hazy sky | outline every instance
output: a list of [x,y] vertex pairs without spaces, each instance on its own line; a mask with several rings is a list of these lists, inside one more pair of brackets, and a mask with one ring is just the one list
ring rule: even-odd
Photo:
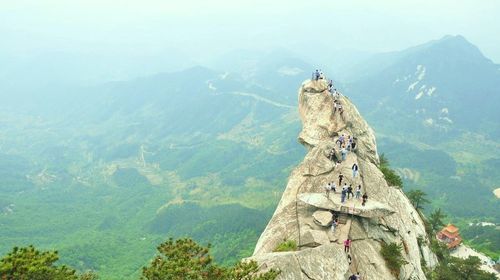
[[265,49],[284,47],[299,53],[313,51],[315,45],[319,45],[321,50],[333,51],[347,49],[374,51],[385,51],[402,49],[450,34],[460,34],[476,45],[490,58],[498,63],[500,59],[500,0],[435,1],[396,0],[392,1],[355,0],[333,1],[252,0],[244,1],[230,0],[126,1],[88,0],[82,1],[56,0],[11,1],[0,0],[0,30],[2,38],[0,48],[3,55],[40,53],[61,51],[88,54],[150,56],[177,50],[195,59],[202,59],[234,49]]

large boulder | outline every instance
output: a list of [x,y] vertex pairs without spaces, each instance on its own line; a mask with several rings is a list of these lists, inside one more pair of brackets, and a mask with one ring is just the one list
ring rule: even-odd
[[301,242],[300,247],[316,247],[321,245],[330,243],[330,239],[325,231],[317,230],[310,230],[305,232],[301,239]]
[[329,211],[318,210],[313,213],[314,222],[318,225],[325,227],[329,226],[331,224],[333,216],[331,212]]
[[263,272],[272,269],[281,271],[278,277],[279,280],[309,280],[314,279],[318,280],[327,279],[347,279],[347,275],[349,270],[349,265],[342,248],[332,244],[329,244],[314,248],[307,248],[303,250],[295,252],[267,253],[250,258],[255,260],[260,264],[260,268]]

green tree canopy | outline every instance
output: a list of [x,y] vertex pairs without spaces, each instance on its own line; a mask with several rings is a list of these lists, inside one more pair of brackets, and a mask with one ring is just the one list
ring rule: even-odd
[[421,190],[417,190],[412,190],[407,193],[407,196],[408,198],[416,209],[419,210],[419,209],[423,209],[423,204],[428,203],[430,202],[428,201],[430,200],[426,199],[427,194]]
[[12,251],[0,259],[0,273],[1,279],[30,280],[70,280],[85,279],[94,280],[98,278],[92,273],[86,273],[79,277],[74,269],[71,268],[64,265],[58,266],[55,264],[59,259],[57,251],[39,251],[32,246],[22,248],[14,247]]
[[443,218],[444,219],[446,218],[446,214],[439,208],[437,209],[431,213],[428,220],[431,226],[433,232],[435,232],[441,229],[442,226],[444,226]]
[[454,257],[449,257],[446,262],[442,262],[437,266],[432,275],[432,280],[487,280],[496,279],[496,277],[493,273],[489,273],[484,271],[480,269],[481,262],[480,259],[474,256],[470,256],[469,258],[465,259],[458,258]]
[[235,280],[239,279],[244,280],[270,280],[275,279],[278,273],[273,271],[257,275],[258,268],[256,262],[240,262],[232,267],[221,267],[214,263],[212,258],[209,253],[210,244],[206,247],[200,246],[194,241],[188,238],[174,240],[171,238],[157,247],[160,254],[154,258],[149,266],[143,268],[142,279],[147,280],[160,280],[164,279],[177,280],[211,280],[220,279]]
[[386,263],[388,269],[395,275],[399,275],[400,270],[401,266],[407,263],[404,259],[401,251],[402,251],[403,247],[401,244],[393,243],[382,243],[381,251],[381,255],[382,255]]
[[389,162],[387,158],[383,153],[379,158],[380,161],[379,168],[384,175],[384,177],[389,185],[392,186],[398,186],[403,189],[403,183],[402,179],[394,170],[390,168],[390,166]]

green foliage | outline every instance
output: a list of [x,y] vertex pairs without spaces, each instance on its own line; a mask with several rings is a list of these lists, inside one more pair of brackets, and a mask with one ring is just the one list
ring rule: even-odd
[[241,262],[237,263],[234,267],[229,268],[228,275],[226,278],[228,280],[272,280],[276,279],[280,272],[275,270],[271,270],[264,273],[258,273],[258,264],[254,260],[249,262]]
[[469,258],[465,259],[458,258],[454,257],[450,257],[444,262],[440,262],[438,266],[434,270],[431,277],[432,280],[487,280],[496,279],[495,274],[486,272],[480,269],[481,262],[480,259],[474,256],[470,256]]
[[423,221],[426,233],[429,240],[433,240],[431,239],[434,238],[434,235],[432,231],[432,227],[429,222],[427,218],[419,211],[418,212]]
[[49,279],[54,280],[96,280],[97,276],[91,272],[84,273],[79,277],[75,270],[64,265],[60,266],[55,264],[59,259],[57,251],[39,251],[32,246],[22,248],[14,247],[12,251],[0,259],[0,276],[2,279],[29,280],[45,280]]
[[86,271],[88,272],[85,272],[80,275],[80,279],[78,280],[98,280],[99,278],[99,277],[95,272],[91,271]]
[[149,267],[143,268],[142,278],[150,280],[161,279],[170,279],[174,280],[189,279],[199,279],[197,278],[208,279],[222,277],[224,269],[218,267],[212,263],[212,257],[208,254],[210,245],[207,247],[200,246],[190,239],[182,239],[176,240],[170,239],[157,248],[160,254],[154,258]]
[[204,247],[199,245],[191,239],[186,238],[175,240],[171,238],[162,244],[157,248],[161,255],[156,256],[148,267],[144,267],[141,279],[152,280],[156,280],[169,279],[174,280],[205,279],[209,280],[224,279],[231,280],[235,279],[250,280],[271,280],[276,278],[277,272],[273,270],[260,275],[256,275],[258,268],[256,262],[241,262],[234,266],[227,268],[216,265],[209,253],[210,246]]
[[385,178],[387,182],[390,186],[396,186],[402,188],[403,186],[403,182],[401,178],[394,170],[390,168],[389,162],[385,155],[383,153],[380,157],[380,163],[379,168],[384,175]]
[[379,156],[380,166],[389,166],[389,162],[387,158],[384,153]]
[[448,247],[443,243],[439,241],[433,236],[432,236],[430,244],[430,248],[433,253],[434,253],[440,262],[446,262],[446,260],[450,258],[450,253]]
[[417,243],[419,247],[422,247],[423,243],[424,245],[424,240],[425,240],[423,236],[419,235],[417,238]]
[[296,241],[292,240],[285,240],[277,246],[274,251],[275,252],[296,251],[297,250],[297,246]]
[[412,190],[406,193],[408,198],[416,209],[418,210],[423,209],[423,204],[428,203],[430,202],[428,201],[430,200],[426,199],[426,193],[420,190]]
[[496,279],[496,275],[485,272],[480,268],[481,262],[479,258],[472,256],[466,259],[457,258],[450,255],[450,252],[445,243],[440,242],[434,237],[432,237],[430,246],[431,251],[435,254],[438,259],[439,263],[431,273],[429,278],[432,280],[483,280]]
[[404,247],[400,244],[394,243],[382,243],[381,252],[381,254],[385,261],[388,269],[395,275],[398,276],[400,271],[400,269],[403,265],[407,263],[403,258],[402,252],[403,248]]
[[[216,77],[183,74],[102,87],[93,94],[85,88],[83,103],[70,101],[78,106],[77,110],[70,109],[72,116],[54,116],[54,100],[50,100],[50,115],[20,114],[3,111],[4,131],[9,137],[3,139],[0,159],[0,254],[5,254],[15,245],[25,246],[32,244],[46,248],[59,248],[61,262],[80,270],[98,270],[103,279],[128,280],[137,278],[143,265],[154,253],[155,245],[163,241],[166,236],[190,236],[202,245],[212,241],[211,254],[219,264],[232,265],[242,258],[250,255],[262,228],[266,226],[268,212],[260,211],[267,207],[274,209],[292,166],[303,158],[304,150],[293,136],[300,132],[300,122],[294,111],[277,107],[228,94],[214,95],[206,94],[206,81]],[[498,141],[476,133],[450,138],[453,142],[435,141],[442,136],[433,134],[430,142],[422,142],[421,130],[401,124],[400,114],[392,130],[376,128],[376,132],[398,140],[390,142],[387,137],[380,137],[379,147],[391,160],[391,167],[406,168],[415,178],[405,177],[404,185],[410,189],[421,189],[428,194],[434,208],[440,207],[458,220],[478,218],[498,224],[500,200],[492,199],[491,189],[500,179]],[[500,251],[494,229],[461,231],[475,248],[494,256]],[[163,206],[178,197],[215,206],[230,204],[243,204],[245,209],[200,207],[191,213],[182,213],[183,209],[163,211]],[[290,94],[301,81],[286,83],[290,90],[277,91],[246,88],[252,92],[258,92],[273,100],[291,104]],[[402,185],[391,178],[389,163],[381,157],[382,170],[391,185]],[[245,88],[235,81],[228,87],[217,81],[217,88],[223,92]],[[403,141],[393,137],[403,128],[418,135],[414,138],[402,136]],[[141,145],[145,145],[147,167],[137,162]],[[55,176],[55,181],[42,181],[47,176],[38,176],[45,167],[48,174]],[[375,125],[391,125],[391,122],[367,120]],[[237,213],[225,217],[219,214],[225,210]],[[111,166],[118,166],[116,173],[107,173]],[[150,184],[148,178],[159,179],[159,184]],[[187,106],[163,106],[166,104],[183,104]],[[371,117],[368,108],[364,115]],[[431,146],[432,150],[421,149]]]
[[[417,238],[417,243],[420,250],[421,250],[422,246],[423,246],[425,241],[425,237],[420,235]],[[424,273],[428,272],[427,263],[425,259],[425,258],[422,257],[420,260],[422,269],[424,270]],[[419,252],[422,254],[422,251]]]
[[196,203],[187,202],[185,203],[172,205],[161,210],[151,222],[148,229],[153,233],[165,236],[179,237],[188,236],[200,243],[210,243],[214,245],[211,249],[211,253],[218,262],[227,265],[231,265],[238,262],[242,258],[250,256],[260,234],[264,229],[266,223],[272,214],[272,210],[268,209],[258,210],[245,207],[238,204],[229,204],[210,207],[204,207]]
[[429,217],[428,221],[432,229],[433,234],[434,233],[440,230],[444,224],[443,219],[447,218],[446,217],[446,213],[445,215],[441,209],[442,208],[438,208],[429,215]]
[[[495,149],[497,143],[492,140],[487,140],[476,134],[467,133],[451,139],[453,143],[436,144],[435,140],[430,143],[422,143],[420,139],[406,139],[402,140],[391,136],[390,138],[384,137],[377,143],[380,151],[390,158],[392,167],[405,168],[404,184],[406,189],[419,189],[425,192],[430,203],[429,208],[435,209],[440,208],[453,218],[453,222],[460,227],[464,243],[494,259],[500,258],[500,240],[497,230],[493,227],[474,227],[469,230],[469,223],[488,222],[498,224],[500,220],[500,200],[495,199],[491,191],[491,186],[495,186],[500,178],[499,172],[497,172],[500,161],[500,154]],[[426,231],[432,235],[432,226],[429,221],[426,225]],[[424,149],[425,144],[432,144],[433,150]],[[483,144],[478,146],[478,140]]]
[[474,225],[465,224],[462,226],[460,226],[462,236],[465,240],[466,244],[484,253],[490,257],[494,260],[500,259],[500,238],[499,229],[497,229],[497,226],[487,226],[472,224]]
[[387,139],[385,139],[379,143],[378,147],[384,152],[383,156],[386,165],[389,165],[387,158],[391,158],[391,165],[399,167],[403,167],[415,170],[418,170],[422,173],[432,173],[441,174],[445,176],[451,176],[456,175],[457,168],[457,164],[452,156],[441,150],[431,149],[421,149],[409,144],[405,142],[401,143]]

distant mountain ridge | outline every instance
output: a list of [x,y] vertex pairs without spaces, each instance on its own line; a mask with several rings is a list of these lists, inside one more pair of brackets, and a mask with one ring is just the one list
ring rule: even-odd
[[395,134],[402,129],[407,133],[414,131],[418,133],[455,132],[459,130],[464,130],[480,132],[493,137],[498,137],[500,130],[495,123],[500,118],[500,114],[493,104],[498,104],[500,100],[500,66],[485,58],[476,46],[471,44],[461,36],[445,36],[447,37],[399,52],[383,54],[375,57],[354,68],[350,72],[363,73],[360,78],[346,82],[345,86],[351,93],[354,100],[358,101],[361,110],[366,111],[374,118],[381,121],[385,119],[398,116],[404,126],[392,130]]

